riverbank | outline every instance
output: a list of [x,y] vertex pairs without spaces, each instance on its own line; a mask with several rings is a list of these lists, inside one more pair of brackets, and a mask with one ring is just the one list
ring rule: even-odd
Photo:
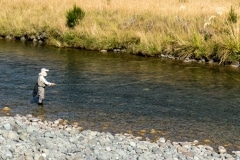
[[[44,0],[40,2],[25,0],[19,2],[3,0],[0,4],[3,8],[0,14],[0,37],[10,39],[17,39],[49,44],[58,47],[65,47],[80,48],[92,50],[123,52],[144,56],[165,57],[187,61],[214,62],[221,64],[233,64],[238,67],[239,63],[240,44],[238,26],[239,26],[238,15],[240,11],[238,9],[239,4],[237,0],[226,1],[210,0],[204,2],[183,0],[179,1],[171,0],[166,3],[155,0],[147,2],[139,0],[137,4],[134,0],[127,1],[107,0],[81,1],[77,2],[73,0],[67,1],[62,1],[58,0],[53,2]],[[85,12],[85,16],[75,28],[68,28],[66,24],[66,14],[75,4]]]
[[71,125],[66,124],[64,120],[60,119],[53,121],[43,121],[30,115],[23,116],[17,115],[13,117],[5,117],[7,116],[0,117],[0,137],[1,141],[0,144],[1,152],[0,157],[4,160],[11,159],[15,160],[26,159],[42,160],[47,159],[67,159],[71,160],[99,159],[103,160],[114,159],[124,160],[129,159],[147,160],[152,159],[167,159],[175,160],[179,159],[183,160],[192,159],[196,160],[207,159],[235,160],[240,159],[240,151],[233,151],[233,153],[229,154],[224,147],[220,146],[218,151],[214,151],[212,147],[203,145],[198,145],[197,141],[191,142],[171,142],[162,137],[155,143],[153,143],[146,141],[141,141],[136,137],[129,134],[117,134],[113,135],[107,132],[99,132],[87,130],[83,130],[77,124]]

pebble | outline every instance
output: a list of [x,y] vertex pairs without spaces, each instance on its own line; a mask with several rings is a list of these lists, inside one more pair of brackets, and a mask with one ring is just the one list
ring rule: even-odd
[[41,121],[41,119],[36,118],[31,115],[21,116],[20,114],[13,117],[6,116],[4,117],[0,117],[0,160],[61,160],[65,159],[70,160],[85,160],[87,159],[91,160],[95,159],[102,160],[148,160],[152,159],[161,160],[187,160],[191,159],[196,160],[240,160],[240,151],[234,151],[230,155],[223,146],[219,146],[217,153],[211,146],[203,145],[198,145],[198,141],[190,142],[171,142],[163,137],[160,137],[156,142],[144,141],[140,140],[140,139],[129,134],[118,134],[112,135],[111,133],[99,132],[88,130],[79,130],[78,125],[63,125],[63,120],[47,121]]
[[218,148],[219,153],[222,154],[227,152],[225,148],[226,147],[220,146]]

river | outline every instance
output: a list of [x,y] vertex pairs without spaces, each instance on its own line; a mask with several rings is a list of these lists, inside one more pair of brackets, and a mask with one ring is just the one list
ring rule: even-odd
[[[220,145],[224,145],[229,151],[236,150],[240,150],[240,98],[239,94],[240,88],[240,69],[216,65],[193,63],[184,63],[179,61],[156,58],[151,58],[141,57],[120,53],[104,53],[75,49],[62,49],[41,45],[35,45],[32,43],[25,43],[14,41],[0,41],[0,107],[2,108],[6,106],[11,108],[10,115],[21,114],[21,115],[32,114],[47,120],[66,119],[72,122],[77,122],[85,129],[115,133],[130,133],[144,138],[148,138],[153,141],[160,137],[164,137],[172,141],[191,141],[198,140],[200,144],[208,144],[216,148]],[[46,99],[44,102],[44,107],[40,107],[36,104],[31,102],[32,98],[32,90],[42,67],[49,69],[48,75],[46,79],[57,84],[55,87],[46,87]],[[1,115],[6,114],[1,111]]]

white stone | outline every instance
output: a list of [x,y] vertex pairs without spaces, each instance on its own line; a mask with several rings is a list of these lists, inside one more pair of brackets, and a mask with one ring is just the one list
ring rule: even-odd
[[227,152],[225,148],[226,147],[220,146],[218,148],[219,153],[222,154]]
[[6,130],[10,130],[11,129],[11,125],[8,123],[6,124],[3,125],[3,126]]
[[111,151],[111,149],[108,145],[108,147],[106,147],[106,151]]
[[165,143],[166,141],[167,140],[163,137],[161,137],[161,139],[160,137],[158,141],[162,143]]
[[136,143],[134,142],[130,142],[130,146],[135,147],[136,147]]

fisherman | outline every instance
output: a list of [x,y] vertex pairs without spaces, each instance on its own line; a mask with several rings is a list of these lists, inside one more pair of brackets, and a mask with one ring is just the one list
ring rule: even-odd
[[38,96],[38,105],[43,105],[43,101],[45,97],[45,87],[48,86],[54,86],[57,84],[49,82],[44,78],[47,76],[47,73],[49,70],[45,68],[42,68],[40,74],[39,72],[38,80],[34,88],[36,88],[33,91],[33,96],[34,98],[37,94]]

